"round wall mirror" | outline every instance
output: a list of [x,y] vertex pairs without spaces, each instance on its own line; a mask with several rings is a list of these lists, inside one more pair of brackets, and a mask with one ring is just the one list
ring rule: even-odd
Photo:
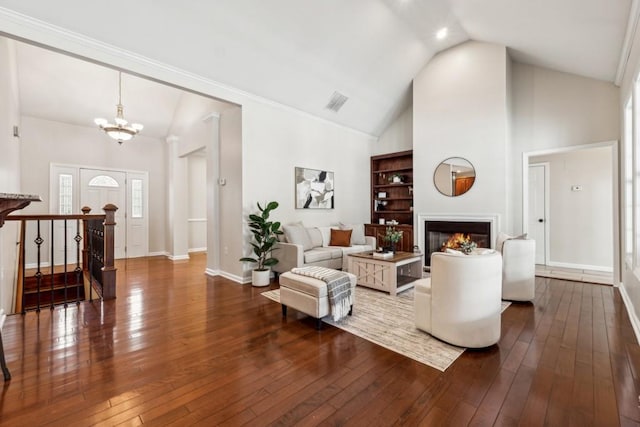
[[439,164],[435,170],[434,175],[434,185],[441,194],[452,197],[458,196],[464,194],[473,186],[475,179],[475,170],[472,164],[466,159],[458,157],[452,157],[446,159]]

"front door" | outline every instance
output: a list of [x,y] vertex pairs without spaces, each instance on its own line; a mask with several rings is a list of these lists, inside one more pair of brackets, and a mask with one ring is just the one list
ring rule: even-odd
[[107,204],[114,204],[118,209],[115,214],[115,222],[116,220],[114,243],[114,255],[116,259],[126,258],[126,222],[125,222],[127,206],[126,199],[126,172],[87,169],[80,168],[80,207],[89,206],[92,214],[103,214],[103,207]]

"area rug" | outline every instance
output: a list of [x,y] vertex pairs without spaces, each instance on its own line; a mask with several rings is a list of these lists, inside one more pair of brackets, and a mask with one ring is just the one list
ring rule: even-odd
[[[352,315],[339,322],[335,322],[327,315],[322,321],[372,342],[414,360],[444,372],[466,349],[445,343],[416,328],[413,318],[413,288],[394,297],[387,294],[358,286],[356,290],[356,301]],[[280,302],[280,289],[261,293],[266,297],[278,303]],[[510,303],[502,301],[502,311],[506,310]]]

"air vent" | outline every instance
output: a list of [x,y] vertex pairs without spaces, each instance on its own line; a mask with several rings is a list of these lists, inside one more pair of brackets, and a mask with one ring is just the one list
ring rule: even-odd
[[334,92],[325,108],[335,112],[338,112],[348,99],[348,97],[336,91],[337,92]]

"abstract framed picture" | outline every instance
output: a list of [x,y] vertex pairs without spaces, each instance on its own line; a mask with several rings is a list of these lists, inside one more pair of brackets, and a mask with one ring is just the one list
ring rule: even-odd
[[295,187],[296,209],[334,209],[334,173],[325,170],[321,170],[298,167],[295,167]]

